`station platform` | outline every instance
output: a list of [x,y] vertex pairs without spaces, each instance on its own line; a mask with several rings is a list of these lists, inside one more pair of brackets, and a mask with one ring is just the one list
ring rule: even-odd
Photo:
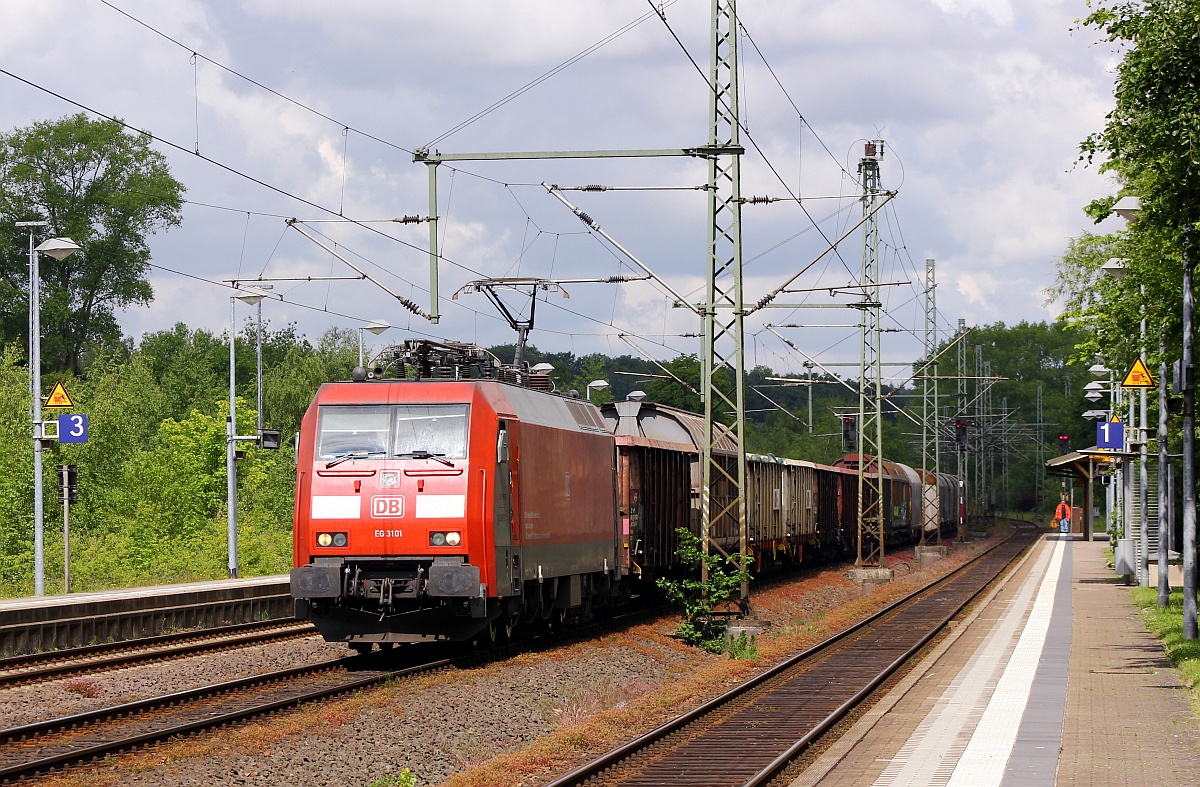
[[1105,544],[1056,533],[1045,535],[1003,583],[998,586],[931,653],[790,786],[926,787],[930,785],[1016,787],[1083,785],[1090,787],[1192,783],[1200,772],[1200,726],[1186,690],[1130,600],[1128,590],[1106,565]]
[[292,616],[289,576],[266,576],[47,596],[0,599],[0,656],[5,656],[148,636],[186,628],[200,628]]

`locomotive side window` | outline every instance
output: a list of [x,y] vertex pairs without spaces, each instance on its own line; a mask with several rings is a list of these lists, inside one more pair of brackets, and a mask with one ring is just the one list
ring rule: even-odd
[[352,455],[363,457],[382,457],[386,451],[389,420],[389,407],[385,405],[364,406],[322,405],[320,411],[317,445],[317,459],[331,460]]
[[419,457],[429,455],[451,459],[466,458],[467,425],[467,405],[400,405],[393,409],[393,442],[391,455],[399,457]]

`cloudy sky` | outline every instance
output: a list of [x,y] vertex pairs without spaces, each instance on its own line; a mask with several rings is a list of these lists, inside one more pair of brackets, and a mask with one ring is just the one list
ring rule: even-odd
[[[152,238],[154,303],[122,315],[125,331],[135,337],[177,323],[221,331],[230,319],[228,279],[352,276],[352,269],[287,223],[294,216],[308,233],[429,313],[428,225],[369,222],[428,212],[428,168],[411,157],[423,145],[447,153],[691,147],[707,143],[709,88],[699,72],[708,68],[709,0],[664,2],[665,24],[645,0],[233,1],[11,0],[0,5],[0,67],[39,87],[0,74],[0,127],[7,129],[79,111],[63,98],[152,132],[188,192],[183,225]],[[886,288],[885,357],[908,362],[919,355],[924,316],[921,289],[926,257],[937,259],[939,319],[943,327],[1053,318],[1042,293],[1069,238],[1092,226],[1080,207],[1113,188],[1104,176],[1075,164],[1079,141],[1104,122],[1117,53],[1091,30],[1073,30],[1084,0],[740,0],[744,195],[792,198],[744,208],[746,300],[753,302],[805,267],[861,216],[857,171],[865,139],[885,140],[881,184],[898,195],[880,213],[882,282],[914,282]],[[577,279],[636,274],[629,260],[575,218],[541,183],[619,187],[606,192],[564,192],[620,244],[690,300],[701,300],[706,267],[706,164],[691,158],[454,163],[439,171],[440,323],[432,324],[368,281],[277,281],[263,314],[275,328],[292,321],[311,339],[333,325],[352,328],[374,318],[396,325],[373,344],[418,334],[493,345],[514,335],[484,294],[459,289],[484,277]],[[531,341],[544,350],[672,355],[698,351],[698,320],[652,281],[617,284],[575,283],[541,295]],[[850,309],[762,310],[747,317],[748,361],[795,372],[804,360],[763,324],[855,325],[859,312]],[[791,341],[824,364],[858,360],[857,331],[851,327],[778,328]],[[800,291],[846,285],[858,278],[862,239],[854,234],[791,285]],[[791,302],[833,303],[826,291],[787,295]],[[528,310],[527,299],[509,295],[514,310]]]

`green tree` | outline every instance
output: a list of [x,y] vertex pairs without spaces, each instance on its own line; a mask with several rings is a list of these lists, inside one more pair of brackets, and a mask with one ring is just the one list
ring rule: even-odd
[[[1100,30],[1110,42],[1121,44],[1125,51],[1117,72],[1114,109],[1107,115],[1104,129],[1086,138],[1081,150],[1089,161],[1098,154],[1107,157],[1101,169],[1117,173],[1122,183],[1140,195],[1142,209],[1149,224],[1178,229],[1200,220],[1200,22],[1200,0],[1121,0],[1114,2],[1098,2],[1083,24]],[[1091,205],[1094,216],[1107,215],[1112,199]]]
[[72,237],[83,249],[60,262],[44,256],[39,264],[43,301],[41,316],[43,361],[47,368],[79,371],[81,356],[89,345],[118,346],[121,338],[115,311],[132,305],[150,303],[153,291],[146,277],[150,255],[147,237],[158,230],[180,225],[184,186],[171,176],[164,155],[151,149],[149,136],[128,133],[117,121],[91,120],[79,113],[56,121],[44,121],[0,135],[0,233],[9,240],[0,250],[0,340],[14,341],[27,334],[27,229],[14,227],[18,220],[47,220],[49,233]]

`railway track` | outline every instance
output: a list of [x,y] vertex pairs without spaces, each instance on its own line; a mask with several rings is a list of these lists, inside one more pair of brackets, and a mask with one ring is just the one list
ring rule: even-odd
[[405,675],[447,667],[452,663],[448,658],[396,669],[380,668],[380,660],[353,656],[133,702],[0,731],[0,783],[10,783],[34,778],[75,765],[98,760],[107,756],[181,736],[193,734],[258,717],[307,702],[320,700],[371,686]]
[[[537,635],[503,646],[468,655],[438,643],[368,655],[349,656],[312,665],[273,672],[16,727],[0,731],[0,783],[19,782],[181,736],[192,735],[261,717],[281,710],[375,686],[400,677],[446,668],[469,666],[596,635],[604,626],[594,624],[551,636]],[[618,617],[615,625],[630,625],[654,611],[641,610]]]
[[314,635],[316,630],[310,624],[287,620],[276,620],[204,629],[132,640],[17,656],[0,659],[0,688],[147,663],[151,663],[293,638]]
[[927,644],[952,619],[1037,538],[1037,532],[1018,533],[937,582],[893,604],[875,616],[770,669],[741,686],[549,783],[546,787],[621,785],[633,787],[684,783],[692,787],[755,787],[772,783],[793,760],[860,703]]

